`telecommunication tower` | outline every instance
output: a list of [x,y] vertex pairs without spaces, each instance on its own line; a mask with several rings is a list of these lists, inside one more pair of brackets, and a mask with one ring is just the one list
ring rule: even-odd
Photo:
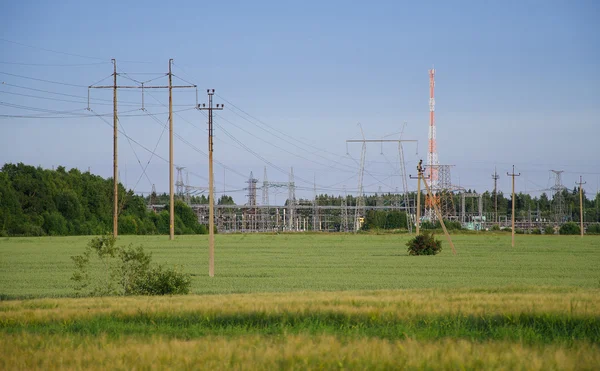
[[429,141],[428,146],[427,169],[429,172],[429,182],[431,187],[436,188],[438,181],[438,170],[437,165],[439,165],[436,140],[435,111],[435,100],[434,96],[435,78],[435,69],[429,69],[429,81],[430,90],[429,109],[430,113],[429,122],[429,128],[428,137]]

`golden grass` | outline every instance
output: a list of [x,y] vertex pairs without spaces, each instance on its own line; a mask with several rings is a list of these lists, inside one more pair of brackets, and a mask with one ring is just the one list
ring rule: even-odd
[[600,362],[600,346],[586,343],[573,347],[553,345],[531,347],[509,342],[495,342],[473,343],[465,340],[445,339],[437,341],[417,341],[409,339],[395,341],[373,338],[345,339],[327,335],[291,335],[279,337],[252,335],[233,338],[213,336],[188,341],[159,337],[144,339],[128,336],[112,340],[105,337],[59,336],[44,336],[32,334],[10,334],[0,338],[0,369],[6,370],[23,369],[212,369],[421,369],[498,369],[557,370],[596,369]]
[[554,314],[578,316],[600,316],[600,289],[576,289],[562,290],[554,288],[537,288],[526,292],[479,292],[475,290],[393,290],[349,292],[313,292],[178,296],[172,297],[131,297],[40,299],[0,302],[0,323],[18,322],[22,324],[41,323],[48,321],[81,319],[103,314],[129,315],[141,312],[152,313],[180,314],[189,312],[210,314],[265,313],[301,313],[327,311],[336,313],[385,315],[401,319],[422,315],[458,314],[469,315]]

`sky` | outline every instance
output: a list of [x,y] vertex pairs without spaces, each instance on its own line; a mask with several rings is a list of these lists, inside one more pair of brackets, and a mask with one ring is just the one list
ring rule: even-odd
[[[412,139],[403,145],[407,175],[415,175],[418,159],[426,160],[429,118],[429,69],[436,69],[435,102],[439,163],[452,165],[452,184],[481,192],[493,188],[492,174],[497,169],[499,190],[510,193],[512,164],[521,175],[516,181],[516,191],[538,195],[555,185],[550,170],[563,170],[562,183],[571,190],[582,175],[586,192],[594,195],[600,187],[600,127],[599,123],[600,3],[593,1],[429,1],[415,2],[281,1],[161,2],[150,0],[136,6],[129,2],[99,1],[34,2],[25,0],[0,4],[0,163],[23,163],[50,168],[60,165],[112,177],[112,90],[87,87],[112,85],[112,58],[116,59],[119,85],[166,85],[170,58],[174,84],[199,87],[174,90],[174,161],[193,187],[207,187],[207,113],[194,109],[196,103],[207,103],[206,88],[215,89],[214,103],[225,103],[225,109],[214,114],[215,190],[232,195],[238,204],[247,202],[245,187],[251,171],[261,184],[265,168],[270,182],[287,182],[293,166],[297,197],[312,198],[316,183],[317,193],[357,194],[361,145],[345,140],[362,138],[361,127],[367,139]],[[157,192],[168,192],[168,93],[163,89],[132,89],[119,89],[119,179],[138,193],[149,193],[154,183]],[[397,144],[368,144],[365,159],[364,189],[367,193],[403,190]],[[270,189],[270,203],[285,203],[287,188]],[[408,189],[416,189],[416,181],[408,179]]]

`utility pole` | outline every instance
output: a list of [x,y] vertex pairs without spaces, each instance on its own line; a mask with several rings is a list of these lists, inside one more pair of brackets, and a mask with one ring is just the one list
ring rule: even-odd
[[583,218],[584,220],[583,202],[583,198],[582,185],[587,183],[582,181],[582,176],[580,176],[580,181],[575,183],[579,185],[580,203],[580,233],[582,238],[584,234]]
[[88,86],[88,105],[87,109],[91,111],[89,102],[90,98],[89,89],[95,88],[100,89],[113,89],[113,157],[114,201],[113,224],[113,236],[117,238],[118,232],[118,166],[117,147],[118,125],[117,100],[117,89],[141,89],[142,93],[142,109],[143,107],[143,97],[144,89],[169,89],[169,128],[170,162],[169,166],[170,178],[170,239],[174,239],[174,224],[173,179],[173,126],[172,103],[172,88],[196,88],[196,85],[180,85],[176,86],[172,85],[172,79],[171,66],[173,59],[169,59],[169,84],[166,86],[146,86],[142,83],[139,85],[117,85],[117,76],[116,59],[111,59],[114,66],[113,79],[113,85],[102,86],[94,85]]
[[499,174],[498,176],[497,172],[495,167],[495,171],[493,175],[492,174],[492,178],[494,181],[494,197],[495,217],[495,223],[498,224],[498,215],[497,196],[497,181],[499,178]]
[[204,103],[202,106],[198,105],[198,110],[208,110],[208,137],[209,159],[209,276],[214,278],[214,192],[213,169],[213,110],[222,110],[225,106],[222,104],[218,104],[214,108],[212,100],[214,93],[214,89],[207,89],[208,99],[208,108]]
[[521,175],[520,173],[516,174],[515,175],[514,168],[514,164],[513,166],[513,171],[510,175],[507,171],[507,175],[512,177],[512,201],[511,199],[512,207],[512,237],[512,247],[516,246],[515,245],[515,191],[514,193],[515,185],[515,177],[517,177]]
[[116,59],[112,59],[114,68],[113,77],[113,178],[114,192],[113,196],[114,200],[113,211],[113,236],[115,239],[118,235],[118,142],[117,144],[118,134],[117,97],[117,80]]
[[170,207],[170,234],[169,239],[174,241],[174,192],[173,157],[173,123],[172,100],[172,73],[171,68],[173,59],[169,59],[168,85],[169,99],[169,173]]
[[417,166],[418,174],[417,178],[410,176],[412,175],[408,176],[412,179],[418,179],[417,190],[417,199],[416,222],[416,234],[418,235],[420,232],[420,214],[421,206],[420,208],[421,190],[421,179],[425,180],[426,179],[430,179],[430,176],[424,177],[423,174],[422,160],[420,160]]

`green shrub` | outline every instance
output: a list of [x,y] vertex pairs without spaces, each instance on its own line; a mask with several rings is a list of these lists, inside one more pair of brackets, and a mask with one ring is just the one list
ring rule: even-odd
[[[76,268],[71,278],[75,283],[76,294],[84,296],[132,295],[150,295],[187,294],[191,285],[191,276],[172,268],[166,268],[161,265],[151,266],[151,254],[145,252],[142,246],[134,248],[130,245],[126,247],[117,247],[115,238],[111,235],[92,238],[83,254],[71,257],[75,264]],[[101,267],[100,272],[89,270],[93,259]]]
[[541,229],[537,228],[535,228],[531,230],[531,234],[537,235],[541,235],[542,233]]
[[492,231],[500,231],[500,226],[498,224],[494,224],[491,228]]
[[408,250],[409,255],[435,255],[442,251],[442,242],[439,240],[435,240],[434,234],[424,231],[407,242]]
[[185,274],[173,268],[165,268],[161,265],[153,267],[146,273],[143,281],[139,282],[139,286],[137,286],[136,294],[141,295],[168,295],[187,294],[191,285],[191,279],[189,274]]
[[522,229],[516,228],[515,230],[515,234],[525,234],[525,231]]
[[549,235],[553,235],[555,233],[554,228],[554,227],[549,225],[544,228],[544,234]]
[[600,223],[596,223],[588,226],[586,232],[588,234],[600,234]]
[[568,222],[564,224],[559,228],[559,234],[562,235],[575,235],[580,234],[580,228],[578,224],[573,222]]

